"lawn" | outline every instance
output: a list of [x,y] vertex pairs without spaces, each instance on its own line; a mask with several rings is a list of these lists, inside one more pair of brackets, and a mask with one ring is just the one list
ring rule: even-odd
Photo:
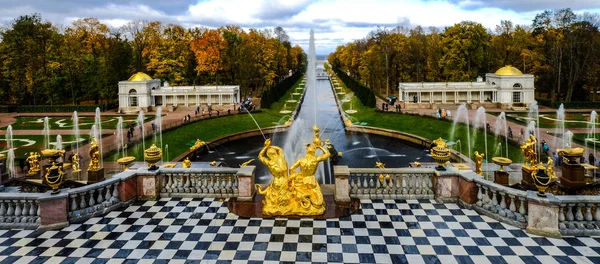
[[[582,145],[586,146],[586,142],[587,143],[587,147],[594,149],[594,145],[596,150],[600,150],[600,135],[596,134],[594,138],[595,138],[595,140],[591,140],[592,137],[588,137],[588,135],[586,134],[573,134],[573,141]],[[587,156],[590,153],[586,153]],[[595,141],[595,146],[594,144]]]
[[[285,101],[290,98],[290,93],[295,92],[295,88],[298,87],[302,80],[301,78],[288,92],[288,93],[277,102],[272,105],[270,109],[261,109],[261,112],[252,113],[252,115],[244,114],[225,116],[203,120],[191,123],[163,133],[163,161],[171,160],[190,149],[188,143],[197,139],[208,141],[230,134],[245,131],[257,129],[256,123],[262,128],[284,124],[289,118],[289,114],[282,114],[278,112],[282,110]],[[135,156],[138,161],[143,160],[143,144],[136,144],[129,147],[127,151],[127,156]],[[145,147],[148,148],[152,143],[160,147],[160,140],[153,137],[146,138]],[[114,154],[104,159],[108,161],[114,161],[124,155]],[[287,109],[293,111],[296,105],[288,103]],[[293,96],[296,100],[300,96]],[[252,117],[257,120],[255,122]]]
[[[356,114],[346,114],[352,122],[366,122],[368,126],[372,126],[404,132],[420,136],[432,140],[442,137],[444,139],[456,141],[460,140],[460,145],[455,148],[473,159],[474,157],[473,153],[468,153],[467,140],[467,126],[460,124],[457,125],[454,139],[450,139],[452,125],[451,121],[444,119],[439,119],[414,115],[403,114],[399,114],[391,112],[384,113],[375,111],[375,109],[366,107],[354,96],[351,103],[343,103],[343,109],[347,110],[351,108],[358,111]],[[502,156],[505,156],[505,144],[503,138],[502,140],[486,134],[488,146],[488,156],[494,156],[495,148],[500,142],[502,145]],[[477,151],[481,152],[485,152],[485,142],[483,133],[479,132],[472,147],[471,152]],[[509,158],[515,162],[522,162],[523,159],[519,148],[509,143]],[[338,83],[347,94],[352,92],[338,79]],[[338,98],[344,98],[346,95],[338,95]],[[471,130],[471,137],[473,138],[473,130]],[[498,151],[497,155],[501,155]]]
[[[14,135],[13,138],[13,147],[16,147],[15,154],[16,157],[21,157],[25,156],[25,154],[33,151],[38,152],[44,149],[45,140],[43,135]],[[75,135],[61,135],[62,141],[63,149],[69,149],[75,146]],[[3,136],[0,140],[0,149],[2,149],[1,153],[7,153],[7,141]],[[89,141],[89,135],[80,135],[79,140],[79,146],[83,145]],[[50,148],[55,148],[56,140],[56,136],[52,135],[50,138]],[[111,134],[106,134],[103,136],[107,136]]]
[[[590,118],[590,113],[579,113],[566,113],[565,118],[565,128],[587,128],[591,126],[589,122]],[[556,113],[543,113],[539,115],[540,128],[554,128],[558,126],[559,122],[556,117]],[[531,121],[536,121],[529,118],[528,117],[527,113],[508,113],[506,115],[509,120],[522,125],[526,126]],[[495,112],[490,114],[498,115],[500,114]],[[597,129],[600,126],[596,125]]]
[[[44,117],[19,116],[21,117],[16,117],[16,122],[12,124],[13,130],[42,130],[44,127]],[[66,116],[48,116],[50,129],[52,130],[61,129],[73,129],[73,122],[72,117]],[[107,115],[105,116],[101,116],[101,125],[103,129],[114,129],[117,124],[119,115]],[[91,129],[96,117],[90,116],[79,116],[79,130]],[[137,115],[123,115],[123,121],[125,125],[137,122]],[[146,123],[147,122],[154,119],[154,115],[144,117]],[[3,130],[6,130],[4,126]]]

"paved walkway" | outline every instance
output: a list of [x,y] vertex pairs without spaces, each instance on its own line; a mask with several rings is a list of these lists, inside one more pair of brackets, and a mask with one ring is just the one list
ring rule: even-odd
[[62,230],[45,232],[12,230],[0,230],[0,263],[161,263],[170,261],[174,263],[312,263],[478,263],[512,263],[600,263],[600,237],[585,237],[556,239],[533,236],[520,229],[506,225],[455,204],[441,204],[431,200],[361,200],[361,209],[354,215],[338,219],[314,220],[308,218],[296,219],[245,219],[229,213],[225,203],[214,199],[171,198],[158,201],[140,201],[120,211],[114,211],[103,217],[93,218],[82,224],[74,224]]

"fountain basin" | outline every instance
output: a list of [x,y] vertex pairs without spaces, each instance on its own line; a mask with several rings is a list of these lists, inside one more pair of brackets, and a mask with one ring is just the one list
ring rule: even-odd
[[344,100],[340,100],[340,102],[345,103],[349,102],[352,100],[342,99]]
[[293,93],[291,94],[295,96],[302,95],[300,93]]
[[349,114],[353,114],[359,112],[357,110],[353,110],[349,109],[351,110],[345,110],[345,113]]
[[295,103],[298,101],[296,100],[286,100],[287,103]]
[[293,112],[290,110],[282,110],[278,113],[287,114],[289,114]]
[[131,156],[126,156],[128,157],[124,157],[117,160],[117,163],[121,165],[125,166],[125,170],[127,170],[130,164],[134,162],[135,161],[135,157]]

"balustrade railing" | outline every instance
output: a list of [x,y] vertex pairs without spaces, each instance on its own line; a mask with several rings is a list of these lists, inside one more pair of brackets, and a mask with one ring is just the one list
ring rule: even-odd
[[36,229],[40,224],[40,212],[38,199],[41,194],[31,193],[21,193],[17,194],[7,193],[0,195],[0,228],[15,228]]
[[176,197],[210,197],[221,198],[238,197],[239,191],[239,180],[237,174],[238,169],[224,168],[209,169],[211,170],[203,169],[194,170],[194,169],[184,171],[180,170],[175,170],[171,171],[165,169],[161,179],[161,196]]
[[559,229],[562,235],[600,235],[600,196],[555,196],[560,201],[558,219],[559,217]]
[[477,201],[473,206],[475,210],[499,221],[523,228],[527,227],[527,192],[507,187],[480,178],[475,180],[478,190],[477,197]]
[[350,186],[350,197],[368,199],[432,199],[434,195],[432,180],[434,173],[433,169],[355,169],[351,168],[349,177],[348,178]]
[[96,216],[104,214],[120,206],[119,193],[118,187],[120,182],[120,178],[116,177],[107,180],[69,191],[69,218],[70,222],[79,222],[90,218]]

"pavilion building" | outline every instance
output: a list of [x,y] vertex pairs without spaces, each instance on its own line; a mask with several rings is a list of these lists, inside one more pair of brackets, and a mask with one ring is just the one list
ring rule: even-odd
[[187,106],[216,105],[233,105],[240,102],[240,89],[238,85],[214,86],[171,86],[165,81],[161,87],[161,79],[152,79],[149,75],[139,72],[130,77],[127,81],[121,81],[118,83],[119,91],[119,111],[126,113],[133,113],[141,110],[147,112],[158,106],[173,108],[180,106]]
[[423,108],[421,107],[433,108],[437,105],[458,104],[465,103],[479,105],[485,104],[489,105],[491,104],[501,108],[526,108],[534,99],[534,76],[530,74],[524,74],[516,68],[511,66],[506,66],[501,68],[494,73],[487,73],[484,80],[479,76],[476,82],[439,82],[399,83],[399,96],[404,103],[406,108]]

